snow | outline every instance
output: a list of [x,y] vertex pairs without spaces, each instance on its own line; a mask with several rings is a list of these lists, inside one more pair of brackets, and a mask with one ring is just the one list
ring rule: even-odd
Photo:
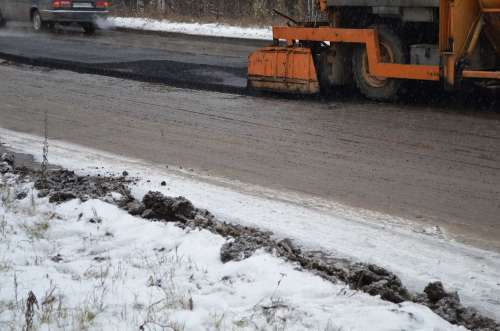
[[[144,161],[131,159],[51,139],[49,157],[51,162],[86,173],[103,173],[103,169],[95,169],[99,166],[116,173],[126,170],[133,176],[142,178],[132,192],[139,198],[149,190],[157,190],[169,195],[180,195],[188,197],[196,206],[208,209],[220,219],[230,222],[256,226],[273,231],[277,236],[291,238],[307,248],[318,249],[357,261],[371,262],[387,268],[400,276],[405,284],[412,290],[421,291],[429,281],[441,280],[448,289],[458,291],[464,303],[475,307],[488,316],[500,319],[500,254],[467,246],[453,241],[438,233],[434,234],[406,220],[358,209],[353,209],[333,202],[287,192],[280,192],[214,177],[204,177],[193,172],[178,171],[164,165],[154,165]],[[42,140],[38,137],[0,129],[0,140],[15,149],[36,155],[40,154]],[[159,184],[166,180],[166,188]]]
[[[343,283],[333,284],[309,273],[296,270],[295,266],[261,251],[243,261],[224,264],[220,261],[219,252],[226,239],[204,230],[184,230],[169,224],[147,221],[130,215],[112,204],[97,200],[82,202],[75,200],[59,205],[48,204],[48,198],[38,198],[31,183],[16,183],[15,175],[0,175],[0,224],[0,329],[19,329],[24,323],[25,298],[31,290],[39,300],[34,318],[34,330],[138,330],[142,325],[147,330],[401,330],[466,330],[447,323],[426,307],[412,303],[392,304],[366,294],[350,290]],[[22,201],[12,198],[20,191],[30,192]]]
[[185,23],[166,20],[157,20],[145,18],[127,17],[108,17],[107,22],[103,22],[106,28],[112,27],[154,31],[180,33],[203,36],[226,37],[248,39],[253,39],[272,40],[272,31],[271,27],[242,27],[216,23]]

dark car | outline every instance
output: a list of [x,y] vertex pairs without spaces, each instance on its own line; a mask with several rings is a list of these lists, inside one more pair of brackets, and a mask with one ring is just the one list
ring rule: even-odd
[[10,20],[25,21],[31,21],[34,31],[39,31],[46,28],[52,28],[57,23],[64,25],[68,25],[74,23],[80,24],[87,34],[91,34],[95,32],[96,28],[96,19],[106,17],[109,12],[110,2],[105,0],[0,0],[0,27]]

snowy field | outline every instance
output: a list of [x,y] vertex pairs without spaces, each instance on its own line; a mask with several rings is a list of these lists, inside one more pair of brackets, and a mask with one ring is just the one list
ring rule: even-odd
[[[150,321],[149,327],[171,323],[186,330],[281,329],[286,322],[286,330],[377,330],[449,330],[453,328],[426,308],[412,304],[394,305],[366,295],[348,290],[344,285],[328,283],[315,276],[294,270],[294,266],[262,252],[245,261],[222,264],[217,254],[225,239],[204,231],[185,232],[173,226],[146,222],[100,201],[81,203],[74,201],[55,207],[42,200],[28,198],[24,200],[11,202],[0,209],[0,218],[4,223],[0,252],[0,317],[3,322],[22,319],[18,306],[29,290],[33,290],[41,301],[55,287],[63,307],[69,308],[63,315],[71,314],[71,323],[86,323],[118,330]],[[409,289],[421,291],[429,281],[441,280],[451,290],[457,290],[466,305],[472,305],[491,317],[500,319],[500,258],[498,254],[454,243],[441,234],[406,221],[284,192],[277,192],[214,178],[205,178],[190,172],[175,171],[163,165],[154,165],[53,140],[50,144],[50,161],[81,173],[96,174],[108,170],[119,174],[125,170],[141,179],[133,188],[133,194],[140,198],[149,190],[157,190],[172,196],[182,195],[188,197],[196,206],[208,209],[220,219],[230,222],[256,226],[273,231],[279,236],[292,238],[306,247],[320,249],[355,260],[374,263],[387,268],[398,274]],[[41,138],[0,129],[0,140],[19,151],[39,155],[41,150]],[[103,221],[99,224],[87,222],[97,215]],[[87,307],[93,320],[87,322],[86,311]],[[61,255],[62,261],[56,263],[52,258]],[[166,181],[167,187],[160,186],[161,181]],[[53,304],[51,315],[59,304]]]
[[205,36],[227,37],[249,39],[253,39],[272,40],[272,32],[271,28],[249,27],[240,27],[223,24],[209,23],[204,24],[198,23],[184,23],[165,20],[157,20],[144,18],[124,17],[109,17],[106,22],[100,22],[105,28],[114,27],[141,30],[169,32]]

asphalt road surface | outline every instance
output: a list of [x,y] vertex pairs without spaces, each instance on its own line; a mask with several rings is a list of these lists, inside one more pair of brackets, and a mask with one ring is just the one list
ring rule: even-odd
[[40,135],[43,127],[43,111],[49,112],[51,138],[58,139],[162,164],[192,168],[199,172],[281,190],[289,190],[408,218],[427,225],[438,225],[462,241],[500,251],[500,112],[458,111],[425,105],[381,104],[353,99],[341,101],[292,100],[254,97],[174,88],[167,86],[99,76],[35,68],[3,63],[0,67],[0,127]]
[[85,36],[78,30],[58,30],[54,33],[34,33],[24,24],[13,22],[5,29],[0,29],[0,56],[29,64],[44,65],[54,68],[76,70],[83,72],[105,74],[113,76],[132,78],[147,81],[167,83],[183,87],[195,87],[221,91],[240,92],[246,90],[246,70],[248,54],[253,50],[269,43],[264,41],[238,40],[219,38],[189,36],[176,34],[154,35],[113,31],[99,31],[97,35],[92,37]]

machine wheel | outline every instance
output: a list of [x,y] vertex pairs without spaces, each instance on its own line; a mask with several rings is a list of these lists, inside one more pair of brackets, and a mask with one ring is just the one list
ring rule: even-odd
[[[398,97],[398,93],[402,84],[402,80],[374,76],[369,74],[368,65],[368,59],[366,47],[356,47],[352,61],[354,79],[359,90],[368,98],[381,101],[388,100],[393,100]],[[386,26],[376,26],[380,43],[380,53],[382,61],[388,63],[406,63],[406,53],[402,41],[391,29]]]
[[84,33],[87,35],[93,35],[95,33],[96,29],[96,27],[94,23],[81,23],[82,28],[84,29]]
[[38,10],[35,9],[31,15],[32,27],[34,31],[39,32],[43,30],[44,28],[44,23]]

